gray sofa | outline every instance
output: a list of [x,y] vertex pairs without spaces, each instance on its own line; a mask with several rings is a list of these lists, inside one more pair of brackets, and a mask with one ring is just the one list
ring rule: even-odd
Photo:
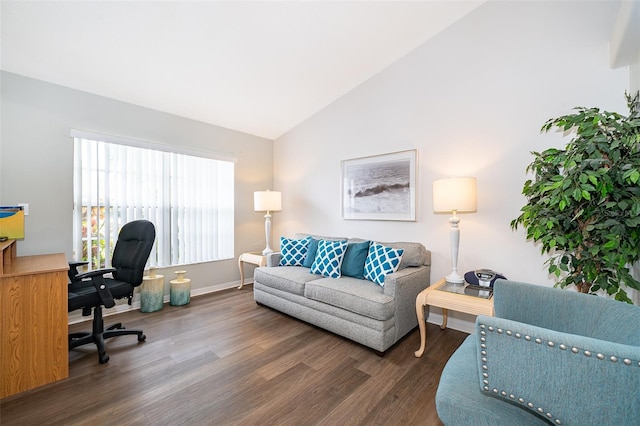
[[[405,250],[397,271],[385,276],[383,287],[365,279],[343,276],[339,278],[330,278],[311,273],[309,268],[302,266],[279,266],[281,252],[273,253],[267,257],[267,266],[256,268],[254,275],[254,299],[259,304],[267,306],[352,340],[380,352],[384,352],[417,325],[415,306],[416,295],[430,285],[431,254],[421,243],[398,242],[394,243],[379,243],[385,246]],[[336,240],[339,238],[312,236],[318,239]],[[349,243],[366,241],[361,239],[348,239]]]

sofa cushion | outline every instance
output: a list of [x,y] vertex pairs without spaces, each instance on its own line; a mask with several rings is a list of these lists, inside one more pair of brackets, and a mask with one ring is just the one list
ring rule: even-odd
[[[400,264],[397,270],[401,270],[410,266],[431,266],[431,255],[429,251],[427,251],[423,244],[415,242],[378,242],[382,245],[396,249],[403,249],[404,253]],[[296,233],[294,238],[301,239],[311,237],[317,240],[329,240],[333,241],[348,240],[349,243],[354,242],[362,242],[366,240],[359,238],[336,237],[328,236],[323,236],[305,233]]]
[[266,286],[302,296],[304,295],[304,287],[307,282],[320,278],[322,276],[310,274],[309,269],[301,266],[288,266],[284,267],[260,267],[255,269],[254,276],[254,281],[262,284]]
[[364,266],[369,250],[370,241],[356,242],[349,241],[342,265],[342,275],[362,279],[364,279]]
[[341,276],[341,267],[343,259],[347,246],[347,241],[334,241],[320,240],[318,246],[315,259],[309,271],[314,274],[321,274],[321,275],[333,278],[337,278]]
[[348,238],[344,237],[322,236],[314,234],[300,233],[296,233],[294,237],[300,239],[310,237],[319,241],[319,240],[338,241],[348,240]]
[[307,254],[308,248],[311,238],[309,237],[302,239],[290,239],[282,236],[280,245],[282,254],[280,261],[280,266],[302,266]]
[[370,246],[369,251],[364,268],[364,278],[382,286],[384,286],[384,280],[385,276],[394,272],[398,269],[400,263],[403,255],[404,250],[386,247],[378,243],[372,243]]
[[430,252],[426,250],[423,244],[414,242],[378,242],[386,247],[405,250],[404,251],[398,270],[401,270],[407,267],[415,267],[424,265],[429,266],[431,263]]
[[304,293],[305,297],[353,312],[376,320],[383,321],[390,319],[394,313],[394,298],[383,293],[383,289],[379,286],[369,281],[348,277],[342,277],[337,279],[323,278],[311,281],[306,283]]

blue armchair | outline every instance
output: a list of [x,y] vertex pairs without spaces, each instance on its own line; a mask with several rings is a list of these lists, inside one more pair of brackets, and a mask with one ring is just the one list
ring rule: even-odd
[[444,425],[475,425],[531,425],[544,424],[567,425],[640,425],[640,307],[601,297],[536,285],[500,280],[495,282],[494,295],[495,317],[477,316],[476,332],[468,337],[448,361],[442,373],[436,396],[437,412]]

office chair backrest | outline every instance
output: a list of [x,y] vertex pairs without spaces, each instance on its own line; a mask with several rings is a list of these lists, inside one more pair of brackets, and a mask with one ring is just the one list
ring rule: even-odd
[[117,270],[113,274],[115,279],[127,282],[135,286],[141,285],[143,279],[144,269],[155,240],[155,228],[153,224],[146,220],[135,220],[124,225],[119,233],[118,238],[112,259],[112,267]]

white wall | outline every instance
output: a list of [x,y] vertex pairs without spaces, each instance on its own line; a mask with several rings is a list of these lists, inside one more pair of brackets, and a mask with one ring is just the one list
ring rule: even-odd
[[[102,97],[55,85],[10,73],[1,72],[1,91],[0,204],[29,203],[29,214],[25,222],[25,240],[18,243],[18,255],[62,252],[72,259],[72,232],[73,184],[72,180],[73,146],[69,133],[71,128],[127,137],[203,151],[225,153],[237,158],[235,166],[235,252],[255,251],[264,248],[263,215],[253,211],[253,191],[266,189],[272,185],[272,141]],[[185,267],[192,282],[193,289],[237,281],[240,277],[236,259],[215,262],[209,262]],[[174,268],[169,268],[163,272],[167,281],[174,278]]]
[[629,85],[631,94],[632,93],[636,93],[634,92],[640,91],[640,63],[635,63],[637,64],[632,64],[630,67],[630,81]]
[[[422,242],[433,253],[432,281],[436,281],[450,271],[448,216],[432,213],[431,185],[434,179],[456,175],[475,175],[478,180],[478,213],[461,215],[460,272],[485,266],[502,272],[510,279],[552,285],[538,247],[526,240],[523,230],[512,232],[509,221],[517,217],[525,200],[520,191],[526,178],[525,167],[533,160],[530,151],[563,145],[569,140],[558,134],[540,134],[540,128],[547,119],[569,113],[574,106],[598,106],[608,110],[626,112],[624,93],[629,80],[628,71],[609,69],[608,41],[617,10],[615,4],[604,2],[560,2],[489,2],[280,138],[274,144],[274,188],[283,192],[283,211],[274,215],[274,236],[305,232],[329,235],[354,236],[385,241],[409,240]],[[417,148],[418,152],[417,220],[413,222],[353,221],[340,220],[340,160]]]
[[[634,1],[623,2],[620,7],[610,40],[611,56],[611,64],[612,68],[625,67],[629,68],[629,92],[633,97],[640,89],[640,0],[632,0]],[[635,304],[640,305],[640,291],[630,290],[628,292]],[[636,278],[640,277],[640,262],[636,262],[632,268],[632,273]]]
[[630,75],[630,92],[635,93],[640,87],[640,0],[626,0],[621,2],[610,38],[610,63],[612,68],[629,67]]

